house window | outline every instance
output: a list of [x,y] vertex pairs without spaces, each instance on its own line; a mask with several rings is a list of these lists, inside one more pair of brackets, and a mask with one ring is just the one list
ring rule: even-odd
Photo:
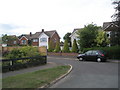
[[42,38],[41,37],[40,42],[47,42],[47,38]]
[[33,39],[33,42],[38,42],[38,39]]
[[22,40],[22,44],[26,44],[26,40]]

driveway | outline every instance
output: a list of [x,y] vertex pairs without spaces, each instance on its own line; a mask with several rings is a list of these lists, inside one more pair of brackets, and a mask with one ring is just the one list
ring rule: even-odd
[[48,62],[54,62],[60,64],[71,64],[73,67],[73,69],[71,73],[67,76],[49,88],[118,88],[118,63],[108,62],[99,62],[101,63],[96,62],[88,61],[90,62],[86,61],[79,61],[75,58],[58,57],[48,56]]

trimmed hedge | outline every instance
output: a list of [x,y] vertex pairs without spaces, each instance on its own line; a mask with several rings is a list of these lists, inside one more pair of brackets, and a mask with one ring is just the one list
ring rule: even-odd
[[109,47],[98,47],[88,48],[84,48],[82,52],[85,52],[89,50],[102,50],[106,52],[109,59],[120,59],[120,46],[113,46]]

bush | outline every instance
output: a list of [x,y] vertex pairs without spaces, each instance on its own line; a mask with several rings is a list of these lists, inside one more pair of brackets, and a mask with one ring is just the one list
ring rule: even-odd
[[[25,58],[26,59],[22,60],[21,59],[16,61],[12,61],[12,63],[13,67],[12,65],[12,70],[15,70],[28,67],[39,65],[44,64],[46,64],[46,57],[40,57],[39,58],[40,54],[37,48],[35,47],[30,46],[26,46],[18,49],[14,49],[7,54],[5,58],[10,59],[14,59],[19,58],[17,59],[21,58]],[[10,70],[11,70],[11,68],[9,68],[10,63],[11,61],[6,61],[8,62],[2,62],[2,67],[6,67],[2,69],[4,71],[2,72],[6,72]],[[35,57],[36,58],[31,58],[31,57]],[[29,58],[26,58],[27,57]]]
[[40,55],[40,54],[37,48],[35,47],[30,46],[26,46],[18,49],[14,49],[7,54],[9,55],[6,55],[6,58],[10,59],[17,58],[27,57],[31,57]]
[[106,52],[109,59],[120,59],[120,46],[113,46],[109,47],[98,47],[88,48],[84,48],[82,52],[85,52],[89,50],[102,50]]
[[68,42],[66,39],[64,45],[62,52],[66,52],[64,53],[70,52]]
[[51,40],[48,44],[48,52],[53,52],[54,48],[53,50],[53,44]]
[[61,51],[60,47],[60,43],[58,42],[57,41],[56,46],[54,52],[60,52]]
[[72,52],[77,53],[78,51],[78,47],[76,41],[76,39],[74,39],[72,49],[71,53]]

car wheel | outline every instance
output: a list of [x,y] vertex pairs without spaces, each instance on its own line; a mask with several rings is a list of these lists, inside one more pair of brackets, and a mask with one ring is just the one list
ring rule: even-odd
[[81,57],[80,56],[79,61],[83,61],[83,58]]
[[101,58],[97,58],[97,62],[101,62],[102,61]]

